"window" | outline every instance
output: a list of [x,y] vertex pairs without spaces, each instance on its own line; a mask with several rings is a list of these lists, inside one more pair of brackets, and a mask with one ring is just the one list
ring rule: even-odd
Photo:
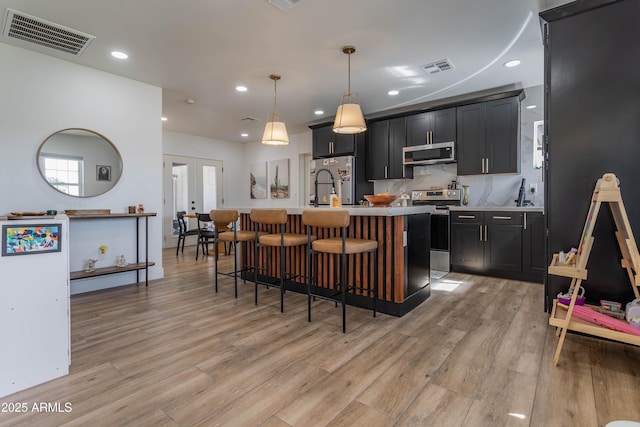
[[59,190],[73,196],[79,196],[83,194],[83,182],[81,178],[83,175],[83,160],[79,158],[48,155],[43,155],[44,165],[44,171],[46,180],[53,186]]

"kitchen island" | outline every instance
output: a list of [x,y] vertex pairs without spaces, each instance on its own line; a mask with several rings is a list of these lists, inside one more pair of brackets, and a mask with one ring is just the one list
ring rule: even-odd
[[[430,240],[430,214],[435,208],[431,206],[390,207],[372,207],[351,206],[340,208],[349,211],[351,217],[347,237],[374,239],[378,241],[378,264],[374,266],[364,254],[348,255],[348,282],[370,289],[377,285],[378,296],[377,308],[380,312],[396,316],[403,316],[430,296],[430,273],[429,262]],[[306,246],[286,248],[287,271],[301,276],[287,283],[287,290],[306,293],[307,257]],[[336,271],[333,258],[322,254],[319,259],[318,292],[330,294],[334,287]],[[331,209],[326,207],[297,207],[279,207],[287,210],[288,215],[286,232],[307,234],[306,228],[302,223],[302,212],[306,209]],[[260,251],[256,265],[265,269],[263,279],[275,279],[280,276],[279,255],[277,248],[267,263],[266,251]],[[357,293],[348,295],[347,304],[370,309],[373,303],[370,297]],[[240,208],[240,229],[255,230],[249,215],[251,208]],[[253,245],[241,251],[241,263],[249,265],[254,265]],[[311,233],[320,238],[339,236],[339,231],[313,228]],[[279,233],[278,227],[261,225],[260,231]],[[254,272],[244,272],[243,279],[252,280]],[[373,284],[374,268],[378,268],[378,283]]]

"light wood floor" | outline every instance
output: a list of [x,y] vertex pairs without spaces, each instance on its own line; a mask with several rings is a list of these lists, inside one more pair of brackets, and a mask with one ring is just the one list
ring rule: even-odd
[[[173,248],[164,251],[165,278],[150,283],[71,297],[72,362],[70,375],[4,398],[0,403],[15,402],[72,404],[72,412],[11,414],[0,413],[0,425],[57,426],[214,426],[494,426],[517,425],[546,426],[602,426],[615,419],[640,420],[640,348],[569,334],[557,368],[551,362],[557,340],[542,309],[543,286],[539,284],[451,273],[435,283],[431,298],[401,319],[382,314],[372,319],[370,311],[348,307],[347,335],[340,331],[340,309],[325,301],[314,302],[313,323],[306,322],[306,297],[289,292],[285,298],[285,314],[279,313],[279,290],[261,288],[259,306],[253,304],[253,285],[241,285],[239,299],[234,299],[231,279],[223,278],[220,293],[213,293],[213,257],[194,261],[193,246],[176,258]],[[229,266],[229,256],[220,258]]]

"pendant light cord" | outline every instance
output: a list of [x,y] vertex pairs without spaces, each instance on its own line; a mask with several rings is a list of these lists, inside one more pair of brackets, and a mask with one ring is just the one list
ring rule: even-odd
[[351,53],[348,53],[348,88],[347,95],[349,96],[351,95],[350,88],[350,61]]
[[274,115],[276,114],[277,108],[276,110],[277,92],[277,79],[273,79],[274,83]]

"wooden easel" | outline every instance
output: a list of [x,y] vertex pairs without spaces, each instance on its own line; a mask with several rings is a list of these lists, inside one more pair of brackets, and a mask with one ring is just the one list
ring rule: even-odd
[[608,329],[576,318],[571,318],[581,282],[587,279],[587,272],[586,267],[594,240],[592,233],[602,202],[608,203],[614,218],[616,229],[616,236],[622,255],[621,266],[626,269],[635,297],[640,299],[640,255],[628,219],[621,195],[617,177],[611,173],[606,173],[597,183],[593,193],[589,210],[583,230],[574,265],[565,265],[560,262],[559,254],[554,254],[548,270],[549,274],[571,278],[570,291],[572,295],[569,306],[565,306],[554,300],[552,313],[548,323],[559,328],[559,340],[553,361],[553,366],[557,365],[560,353],[568,330],[572,330],[640,346],[640,336],[633,335]]

